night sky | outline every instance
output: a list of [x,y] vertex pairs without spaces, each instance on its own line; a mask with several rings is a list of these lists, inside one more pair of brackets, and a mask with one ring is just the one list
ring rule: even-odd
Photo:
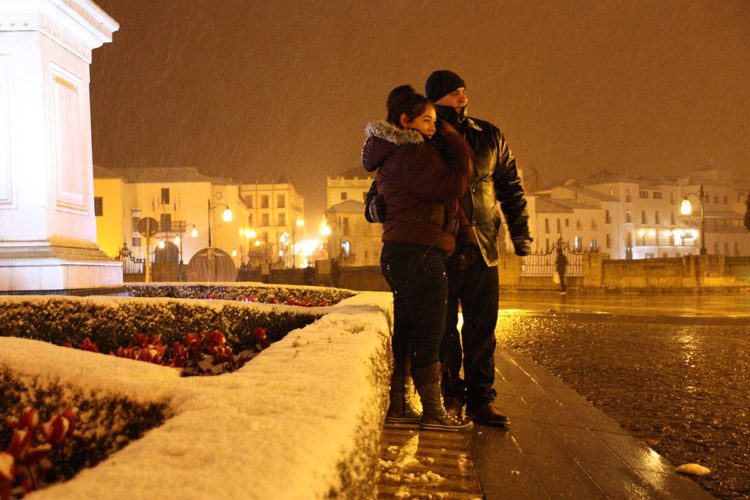
[[305,198],[306,215],[313,230],[325,207],[325,178],[358,167],[365,122],[385,117],[385,98],[390,88],[409,82],[422,93],[424,81],[433,69],[453,69],[465,79],[470,99],[469,114],[494,122],[505,134],[521,166],[535,166],[545,184],[606,169],[636,175],[674,175],[714,164],[750,178],[750,1],[746,0],[513,0],[440,1],[436,0],[97,0],[98,4],[121,25],[112,42],[94,51],[91,80],[94,162],[104,167],[197,166],[203,173],[248,182],[273,180],[276,176],[290,177]]

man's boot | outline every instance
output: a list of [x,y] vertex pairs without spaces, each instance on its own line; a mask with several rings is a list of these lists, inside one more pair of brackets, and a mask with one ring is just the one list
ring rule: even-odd
[[418,427],[420,423],[422,415],[413,405],[411,398],[409,385],[410,375],[410,362],[407,357],[400,359],[395,359],[394,364],[389,393],[390,401],[388,410],[386,416],[386,423],[402,426]]
[[473,429],[473,423],[469,420],[452,416],[445,411],[441,397],[441,388],[440,381],[441,375],[440,362],[418,369],[412,368],[412,376],[422,403],[423,413],[420,425],[421,430],[431,430],[453,432],[465,432]]
[[467,417],[479,424],[503,427],[509,427],[510,423],[508,417],[500,413],[496,405],[492,401],[490,403],[476,407],[467,407]]

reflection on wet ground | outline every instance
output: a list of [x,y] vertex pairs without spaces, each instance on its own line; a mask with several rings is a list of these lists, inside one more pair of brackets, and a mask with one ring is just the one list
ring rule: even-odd
[[[726,320],[726,307],[742,315],[742,309],[721,301],[696,301],[691,312],[685,304],[664,311],[683,313],[710,313],[724,316],[713,320],[702,314],[690,314],[677,320],[659,316],[660,297],[641,298],[629,305],[623,300],[614,301],[606,311],[613,312],[612,306],[621,307],[629,315],[553,314],[542,312],[544,306],[535,312],[514,310],[501,313],[497,331],[499,346],[528,354],[674,464],[697,462],[714,470],[713,475],[695,480],[713,494],[725,498],[750,496],[750,326],[747,320]],[[585,304],[580,311],[591,311],[597,304]]]
[[466,434],[457,433],[423,432],[386,426],[382,434],[380,467],[381,477],[378,487],[378,498],[440,498],[463,499],[481,499],[483,495],[473,464],[467,450]]
[[506,311],[514,309],[520,310],[599,313],[625,315],[692,317],[726,317],[731,318],[750,317],[750,293],[717,294],[703,294],[699,293],[646,295],[640,294],[588,294],[572,292],[562,295],[554,292],[522,293],[502,292],[500,302],[501,309]]

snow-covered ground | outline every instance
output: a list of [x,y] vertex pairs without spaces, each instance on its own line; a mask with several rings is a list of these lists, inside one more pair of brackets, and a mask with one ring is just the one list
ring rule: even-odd
[[97,466],[83,471],[71,480],[34,493],[30,498],[181,498],[320,498],[352,488],[372,488],[376,472],[378,439],[386,404],[391,293],[365,292],[324,309],[327,314],[305,328],[293,331],[236,372],[214,377],[180,377],[176,369],[56,346],[27,339],[0,337],[0,363],[21,374],[45,377],[146,402],[167,401],[171,417]]

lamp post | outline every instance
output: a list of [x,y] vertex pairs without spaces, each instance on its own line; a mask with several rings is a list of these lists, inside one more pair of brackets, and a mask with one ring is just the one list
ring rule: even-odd
[[704,189],[703,184],[700,183],[699,192],[687,193],[684,196],[680,206],[680,213],[686,216],[692,214],[692,205],[688,197],[690,196],[694,196],[698,197],[700,204],[701,233],[700,236],[700,255],[706,255],[707,253],[705,242],[705,223],[704,200]]
[[296,233],[295,229],[297,228],[301,229],[304,225],[304,220],[301,218],[297,218],[295,224],[292,228],[292,268],[294,269],[296,266]]
[[321,235],[324,239],[325,244],[326,258],[329,258],[328,252],[329,248],[329,241],[328,241],[332,231],[326,220],[324,219],[322,223],[319,231]]
[[233,216],[231,209],[225,203],[212,204],[210,199],[208,199],[208,207],[207,211],[208,219],[208,245],[209,249],[212,245],[211,236],[211,211],[222,206],[226,207],[222,215],[223,220],[227,222],[232,222]]

